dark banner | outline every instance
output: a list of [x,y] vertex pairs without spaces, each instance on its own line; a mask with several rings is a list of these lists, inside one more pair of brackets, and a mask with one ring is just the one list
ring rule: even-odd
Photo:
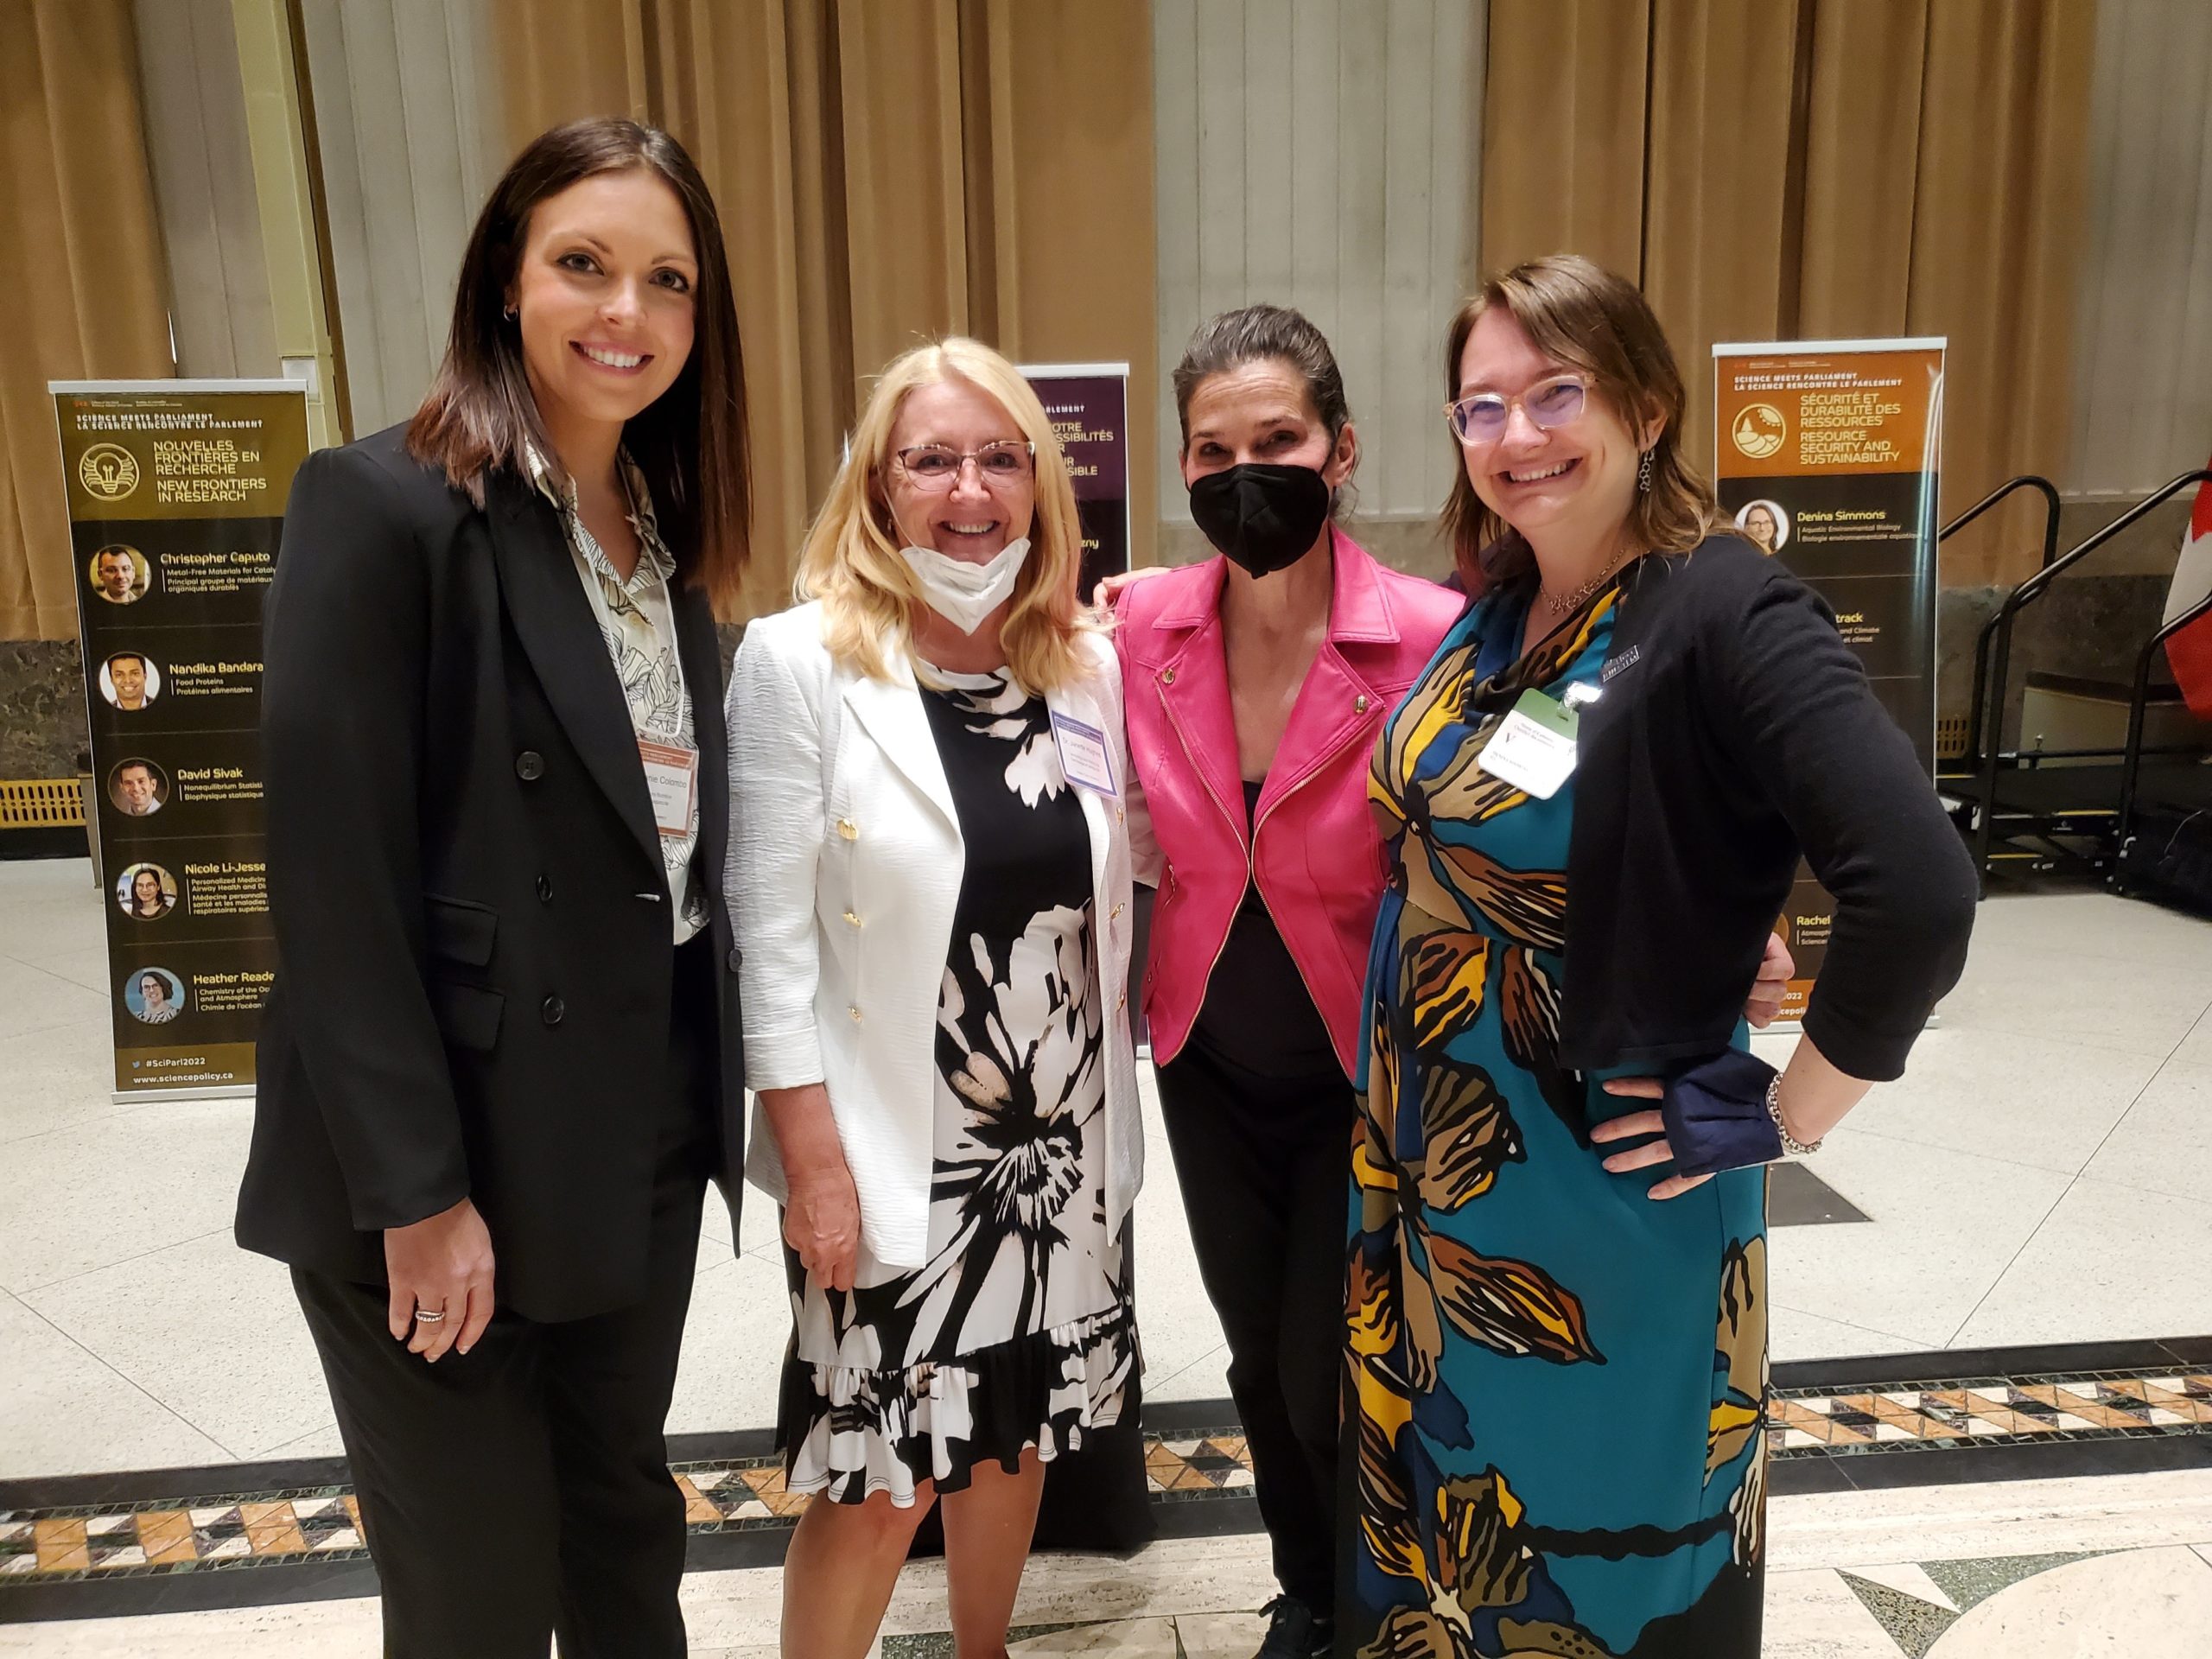
[[[1717,496],[1739,531],[1816,589],[1834,610],[1841,636],[1858,652],[1878,701],[1910,738],[1932,781],[1935,769],[1937,488],[1945,341],[1919,340],[1715,346]],[[1783,1017],[1801,1016],[1833,930],[1834,900],[1808,872],[1802,870],[1781,927],[1798,964]]]
[[1020,371],[1039,397],[1070,467],[1084,541],[1080,593],[1087,599],[1099,578],[1129,569],[1130,536],[1129,447],[1128,421],[1128,365],[1023,365]]
[[54,383],[53,386],[70,511],[92,759],[87,813],[96,820],[104,874],[118,1096],[249,1092],[254,1083],[253,1040],[276,959],[268,911],[259,740],[262,608],[277,556],[284,499],[308,446],[304,390],[283,382]]

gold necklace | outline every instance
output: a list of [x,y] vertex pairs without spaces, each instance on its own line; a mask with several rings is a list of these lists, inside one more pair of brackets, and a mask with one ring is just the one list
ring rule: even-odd
[[1630,555],[1624,552],[1592,578],[1564,597],[1544,594],[1545,602],[1552,616],[1561,616],[1576,610],[1587,601],[1630,560]]

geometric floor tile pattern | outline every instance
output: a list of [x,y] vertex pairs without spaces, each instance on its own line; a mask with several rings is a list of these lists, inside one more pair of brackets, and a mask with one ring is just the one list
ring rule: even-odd
[[[1979,1450],[2025,1444],[2187,1437],[2212,1440],[2212,1375],[2152,1369],[1920,1381],[1910,1387],[1795,1388],[1770,1395],[1765,1429],[1775,1463],[1916,1452],[1970,1458]],[[14,1597],[43,1586],[365,1558],[355,1499],[342,1484],[308,1489],[230,1494],[182,1504],[174,1498],[50,1509],[0,1510],[0,1618]],[[781,1459],[772,1455],[728,1460],[682,1462],[672,1465],[694,1535],[788,1529],[810,1499],[786,1491]],[[1234,1426],[1146,1438],[1146,1466],[1151,1498],[1163,1505],[1241,1495],[1250,1491],[1249,1452]],[[1876,1585],[1874,1599],[1906,1592]]]
[[2092,1372],[2030,1376],[1961,1378],[1937,1386],[1849,1391],[1801,1389],[1774,1394],[1769,1403],[1770,1452],[1783,1456],[1913,1445],[1953,1446],[1971,1443],[2012,1444],[2044,1440],[2140,1436],[2212,1426],[2212,1376]]
[[0,1582],[171,1572],[202,1567],[359,1555],[365,1551],[355,1499],[340,1490],[307,1493],[269,1493],[185,1507],[166,1503],[78,1514],[63,1511],[0,1512]]

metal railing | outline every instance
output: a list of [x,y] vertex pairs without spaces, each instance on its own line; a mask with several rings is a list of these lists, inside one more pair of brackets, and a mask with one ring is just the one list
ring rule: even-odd
[[[1938,531],[1938,545],[2021,489],[2034,489],[2044,498],[2044,516],[2042,556],[2038,569],[2047,569],[2056,558],[2061,506],[2060,494],[2052,481],[2039,475],[2021,475],[2007,480]],[[1988,653],[1998,620],[1994,612],[1978,632],[1974,658],[1973,685],[1964,755],[1974,768],[1980,767],[1985,712],[1984,696]],[[1999,727],[2001,741],[2002,711],[2000,704]]]
[[[2002,749],[2001,728],[2010,670],[2013,628],[2020,611],[2048,591],[2057,578],[2184,489],[2212,481],[2212,470],[2198,469],[2174,478],[2023,582],[2002,601],[1987,626],[1991,641],[1986,707],[1995,709],[1994,726],[1986,745],[1974,751],[1981,798],[1974,851],[1978,869],[1986,876],[1993,847],[1997,814],[1997,781]],[[2139,668],[2147,680],[2150,647],[2146,646]],[[1986,688],[1977,682],[1977,708]],[[2162,629],[2153,644],[2163,641],[2167,631]],[[1972,511],[1978,512],[1991,504],[1986,501]],[[1948,535],[1963,518],[1942,533]]]
[[2170,639],[2194,623],[2212,614],[2212,592],[2155,632],[2139,655],[2133,687],[2127,736],[2116,827],[2114,874],[2116,880],[2121,868],[2117,855],[2126,849],[2131,836],[2143,756],[2145,753],[2142,741],[2146,721],[2150,675],[2158,652]]

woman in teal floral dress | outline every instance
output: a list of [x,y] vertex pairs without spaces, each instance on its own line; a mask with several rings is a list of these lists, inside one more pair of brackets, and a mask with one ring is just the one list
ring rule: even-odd
[[[1711,537],[1712,499],[1677,448],[1682,391],[1663,337],[1636,289],[1578,258],[1527,265],[1487,285],[1454,325],[1447,374],[1467,472],[1447,515],[1463,554],[1490,545],[1483,589],[1382,733],[1370,785],[1391,867],[1369,971],[1371,1027],[1349,1255],[1348,1450],[1357,1446],[1357,1502],[1339,1609],[1339,1652],[1389,1659],[1544,1654],[1584,1659],[1755,1659],[1763,1586],[1767,1300],[1764,1162],[1816,1142],[1875,1080],[1897,1076],[1912,1035],[1962,965],[1974,875],[1909,743],[1878,707],[1819,601],[1742,541]],[[1779,1078],[1745,1053],[1738,1011],[1802,848],[1837,898],[1837,930],[1796,1057]]]

